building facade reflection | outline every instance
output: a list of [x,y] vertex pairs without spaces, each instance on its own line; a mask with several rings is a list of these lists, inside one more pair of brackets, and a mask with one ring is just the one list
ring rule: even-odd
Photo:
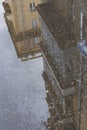
[[[20,1],[22,0],[15,1],[11,0],[4,0],[3,4],[2,2],[5,11],[4,16],[6,22],[8,27],[8,30],[10,34],[13,41],[14,46],[18,57],[19,58],[22,60],[26,60],[38,57],[37,55],[41,56],[41,54],[36,54],[39,53],[41,52],[38,42],[39,44],[41,40],[41,32],[40,30],[41,26],[39,18],[38,13],[36,10],[36,8],[37,4],[41,3],[41,1],[39,0],[32,1],[30,0],[26,1],[24,0]],[[31,57],[33,58],[30,58]]]
[[[49,81],[47,74],[48,76],[48,73],[49,69],[48,71],[46,70],[47,66],[46,67],[45,62],[44,60],[45,69],[42,75],[43,75],[43,78],[45,82],[46,96],[46,101],[47,101],[50,114],[50,119],[49,117],[47,121],[47,125],[46,125],[48,130],[76,130],[76,123],[73,117],[74,112],[73,111],[73,95],[69,96],[66,96],[65,98],[60,95],[62,94],[58,91],[56,86],[54,84],[54,87],[52,83],[51,85],[50,79]],[[65,99],[65,104],[63,104],[63,100]],[[51,79],[52,82],[55,82],[53,81],[55,80]]]
[[[62,113],[61,112],[57,112],[59,123],[60,128],[58,129],[66,129],[73,130],[71,129],[78,130],[86,130],[87,128],[87,116],[86,118],[87,113],[86,108],[87,110],[87,106],[86,102],[87,98],[86,93],[87,88],[86,84],[87,74],[86,68],[87,70],[87,60],[86,62],[87,56],[87,25],[87,5],[85,0],[79,2],[76,0],[75,2],[74,0],[70,1],[66,0],[67,1],[61,0],[56,0],[50,2],[41,4],[37,6],[37,9],[40,15],[41,23],[42,42],[40,45],[43,53],[44,65],[44,69],[45,75],[50,83],[55,94],[57,96],[58,102],[61,107]],[[82,39],[81,43],[79,45],[77,48],[78,42]]]

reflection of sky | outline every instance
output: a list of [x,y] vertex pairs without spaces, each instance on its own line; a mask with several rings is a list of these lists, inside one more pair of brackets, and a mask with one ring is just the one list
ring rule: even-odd
[[45,91],[44,82],[41,76],[41,74],[43,70],[42,58],[39,58],[34,60],[23,62],[19,61],[17,58],[16,53],[6,26],[3,19],[3,11],[1,3],[1,0],[0,2],[0,130],[44,130],[44,128],[42,126],[42,122],[46,120],[46,118],[48,115],[47,105],[45,99]]
[[78,42],[78,47],[82,53],[83,55],[87,56],[87,39],[83,39],[85,40],[80,40],[82,41]]

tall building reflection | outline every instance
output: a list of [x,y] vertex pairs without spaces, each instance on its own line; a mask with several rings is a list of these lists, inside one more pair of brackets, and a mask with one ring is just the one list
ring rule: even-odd
[[[47,121],[46,126],[47,130],[76,130],[76,125],[75,121],[73,117],[74,115],[73,102],[74,98],[73,100],[73,94],[71,95],[65,96],[65,97],[61,95],[61,94],[58,90],[58,88],[54,85],[52,85],[56,83],[55,82],[53,78],[52,80],[52,73],[50,76],[49,73],[48,71],[49,71],[48,67],[45,62],[45,59],[44,61],[44,71],[42,75],[45,82],[46,96],[46,100],[48,104],[48,108],[49,110],[50,116]],[[49,75],[50,77],[50,79],[49,81],[48,76]],[[63,101],[65,98],[65,104]]]
[[[59,129],[62,130],[86,130],[87,128],[87,106],[86,102],[87,98],[87,84],[86,86],[87,72],[86,74],[87,66],[86,60],[87,52],[87,27],[86,29],[87,24],[86,22],[87,16],[86,9],[87,11],[86,5],[87,5],[85,0],[80,2],[76,1],[70,1],[66,0],[66,1],[55,0],[55,1],[44,3],[37,6],[37,9],[40,15],[41,25],[42,41],[40,44],[40,48],[41,46],[44,62],[44,70],[47,81],[49,81],[51,87],[56,96],[59,107],[57,104],[58,108],[58,112],[57,109],[56,104],[56,99],[52,98],[52,110],[56,110],[57,111],[53,111],[54,115],[57,115],[58,125]],[[51,100],[52,95],[51,93],[50,100]],[[80,41],[79,43],[77,42]]]

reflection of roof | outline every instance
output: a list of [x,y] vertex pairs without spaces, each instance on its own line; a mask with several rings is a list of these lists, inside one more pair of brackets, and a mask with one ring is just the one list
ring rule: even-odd
[[82,53],[83,55],[87,56],[87,39],[84,39],[79,42],[78,43],[78,47]]
[[69,48],[72,47],[76,46],[77,43],[75,33],[74,34],[72,30],[71,32],[71,28],[72,24],[71,25],[70,21],[66,21],[65,17],[56,11],[52,4],[49,2],[45,3],[44,3],[37,6],[37,9],[40,14],[45,22],[46,24],[53,36],[56,40],[57,41],[60,48],[61,49]]

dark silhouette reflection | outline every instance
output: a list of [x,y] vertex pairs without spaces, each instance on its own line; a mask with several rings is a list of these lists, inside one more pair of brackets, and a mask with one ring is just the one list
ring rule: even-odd
[[[69,112],[69,108],[67,111],[63,111],[61,104],[59,102],[58,96],[56,95],[54,89],[53,91],[53,87],[49,81],[47,77],[45,72],[44,71],[42,75],[45,82],[46,96],[46,100],[48,104],[49,114],[50,112],[50,117],[48,118],[46,123],[45,124],[45,125],[47,129],[48,130],[76,130],[76,125],[74,120],[73,119],[71,112]],[[66,107],[68,104],[70,108],[71,106],[69,105],[72,105],[67,103],[69,103],[67,100]]]

